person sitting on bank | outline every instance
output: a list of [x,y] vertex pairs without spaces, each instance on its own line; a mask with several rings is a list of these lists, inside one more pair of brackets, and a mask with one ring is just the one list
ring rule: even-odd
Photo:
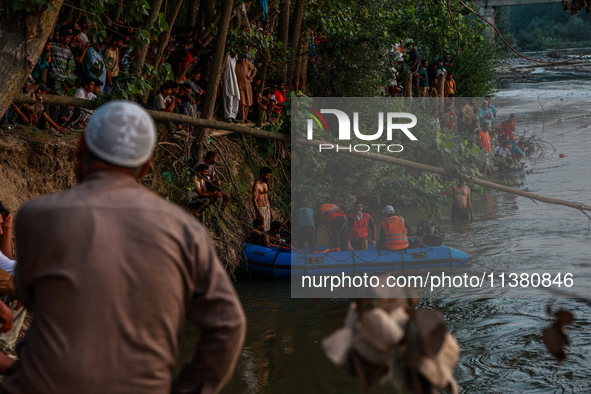
[[510,114],[509,118],[501,123],[501,133],[505,135],[508,139],[511,144],[512,148],[512,153],[515,153],[514,157],[518,155],[521,157],[525,157],[525,153],[517,143],[515,136],[515,114]]
[[213,151],[208,151],[205,156],[204,161],[198,162],[196,168],[203,164],[207,165],[209,170],[208,178],[206,182],[206,188],[210,191],[219,192],[221,195],[223,202],[222,201],[221,212],[223,213],[231,198],[230,194],[221,189],[221,181],[218,179],[216,170],[215,165],[217,162],[217,154]]
[[368,250],[369,236],[369,232],[371,228],[373,238],[370,245],[376,245],[377,234],[376,227],[373,218],[367,213],[363,212],[364,206],[362,202],[355,202],[355,211],[347,216],[348,234],[349,242],[354,250]]
[[189,203],[188,206],[193,212],[198,218],[205,209],[216,202],[218,198],[222,197],[221,193],[217,191],[208,191],[206,184],[209,174],[209,167],[205,164],[197,166],[197,175],[193,176],[191,179],[195,185],[194,191],[196,194]]
[[281,235],[280,235],[282,228],[282,223],[279,221],[274,221],[271,223],[271,227],[269,231],[267,231],[267,235],[268,235],[271,243],[276,245],[279,246],[282,244]]
[[247,243],[267,247],[271,247],[271,244],[269,236],[264,230],[264,221],[261,219],[253,219],[253,228],[248,235],[245,241]]
[[500,147],[497,153],[498,155],[499,156],[504,158],[512,162],[513,160],[512,154],[511,151],[511,146],[510,142],[506,141],[504,146]]
[[409,247],[409,241],[408,237],[411,233],[411,230],[403,217],[395,215],[395,210],[390,204],[383,209],[385,217],[381,225],[380,235],[378,240],[377,249],[382,250],[401,250]]
[[[12,235],[11,231],[13,216],[0,201],[0,301],[4,303],[11,311],[11,315],[12,327],[6,331],[0,331],[0,348],[4,351],[14,352],[19,335],[26,316],[26,310],[21,304],[19,300],[15,298],[15,292],[14,275],[17,263],[13,258],[13,252]],[[1,319],[0,320],[0,325],[4,325]]]

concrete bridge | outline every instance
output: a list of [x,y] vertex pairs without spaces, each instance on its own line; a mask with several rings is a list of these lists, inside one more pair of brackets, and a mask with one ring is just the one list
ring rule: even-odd
[[478,8],[479,13],[489,21],[493,24],[495,24],[495,12],[497,7],[520,5],[538,4],[547,3],[562,3],[562,0],[477,0],[473,2]]

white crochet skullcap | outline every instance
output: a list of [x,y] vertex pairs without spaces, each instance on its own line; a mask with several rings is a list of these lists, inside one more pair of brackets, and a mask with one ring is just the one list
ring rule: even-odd
[[111,164],[123,167],[135,168],[144,164],[151,158],[156,142],[156,128],[153,120],[146,110],[136,103],[125,101],[112,101],[101,106],[95,110],[86,127],[85,140],[87,148],[99,158]]

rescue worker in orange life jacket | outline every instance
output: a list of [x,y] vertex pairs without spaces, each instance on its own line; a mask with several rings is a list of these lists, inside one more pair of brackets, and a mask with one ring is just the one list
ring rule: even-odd
[[350,250],[348,243],[347,232],[347,224],[345,214],[342,209],[335,204],[326,203],[328,204],[320,204],[316,212],[315,221],[315,226],[317,230],[321,223],[327,226],[331,247],[332,250],[341,251]]
[[348,232],[348,237],[352,247],[355,250],[368,250],[369,231],[371,228],[373,239],[370,245],[376,245],[377,233],[374,221],[370,215],[362,211],[364,207],[362,202],[356,202],[354,207],[356,212],[351,213],[347,216]]
[[394,208],[388,204],[383,210],[385,218],[381,225],[381,229],[377,247],[377,249],[388,250],[399,250],[406,249],[409,245],[408,237],[411,233],[410,227],[401,216],[396,216]]

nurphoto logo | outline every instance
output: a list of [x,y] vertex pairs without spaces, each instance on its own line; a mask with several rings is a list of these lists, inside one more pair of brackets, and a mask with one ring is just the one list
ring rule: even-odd
[[[400,112],[378,112],[377,132],[369,134],[361,133],[359,125],[359,112],[353,112],[353,121],[351,126],[351,119],[344,111],[337,109],[322,109],[318,112],[308,107],[307,132],[307,140],[313,140],[315,124],[320,131],[328,131],[327,123],[322,114],[330,114],[335,116],[338,123],[338,139],[341,141],[351,141],[353,131],[354,137],[362,141],[374,141],[383,140],[383,135],[385,130],[385,138],[387,142],[392,142],[395,132],[400,131],[410,140],[415,141],[419,140],[409,130],[417,124],[417,120],[416,116],[410,113]],[[374,150],[377,152],[385,151],[392,152],[402,152],[403,146],[399,144],[373,143],[374,144],[354,144],[344,145],[336,144],[322,143],[318,145],[320,152],[328,150],[353,152],[368,152]],[[401,122],[401,120],[406,120],[406,122]]]

